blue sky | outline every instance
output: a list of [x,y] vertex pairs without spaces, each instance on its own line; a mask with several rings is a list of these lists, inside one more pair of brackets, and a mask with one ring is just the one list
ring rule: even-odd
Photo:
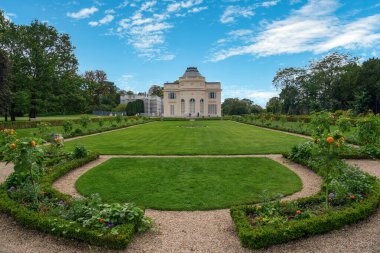
[[222,81],[223,98],[232,97],[249,98],[263,106],[269,98],[279,93],[271,85],[272,79],[278,69],[289,66],[304,66],[312,59],[321,57],[333,51],[347,52],[364,59],[378,56],[380,48],[380,1],[374,0],[267,0],[263,1],[235,0],[184,0],[180,1],[164,0],[159,1],[119,0],[85,0],[57,1],[45,0],[1,0],[0,8],[4,10],[7,17],[17,24],[27,24],[35,18],[54,26],[61,32],[70,34],[80,63],[80,71],[99,69],[106,71],[110,80],[115,82],[122,90],[145,91],[153,84],[161,85],[167,81],[173,81],[182,75],[187,66],[196,66],[208,81]]

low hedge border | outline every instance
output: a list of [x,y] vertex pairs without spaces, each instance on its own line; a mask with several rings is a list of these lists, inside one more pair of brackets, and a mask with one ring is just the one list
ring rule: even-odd
[[[328,232],[365,219],[375,213],[380,204],[380,181],[376,180],[374,187],[366,200],[361,203],[356,203],[349,207],[346,207],[339,210],[333,209],[321,215],[297,221],[291,221],[282,225],[267,225],[255,228],[250,223],[248,214],[255,212],[256,207],[251,205],[237,206],[230,209],[231,216],[236,226],[238,235],[243,246],[252,249],[259,249],[268,247],[274,245],[288,242],[292,240],[303,238]],[[323,198],[321,193],[312,196],[295,200],[301,205],[318,201]]]
[[152,122],[151,120],[147,120],[147,121],[140,122],[128,123],[126,125],[122,125],[114,127],[109,127],[102,129],[91,131],[85,133],[79,134],[72,133],[68,134],[63,134],[63,137],[66,138],[71,138],[75,137],[82,136],[90,135],[98,133],[106,132],[119,129],[127,128],[133,126],[144,124]]
[[[252,125],[256,126],[270,129],[283,131],[291,133],[302,134],[302,135],[311,136],[311,132],[305,129],[300,129],[302,130],[296,129],[283,127],[273,126],[272,125],[270,126],[263,124],[255,122],[247,122],[242,120],[236,119],[232,119],[232,121],[234,121],[245,124]],[[346,142],[356,145],[360,145],[357,141],[349,138],[346,138]]]
[[[6,121],[0,121],[0,128],[9,128],[18,129],[33,128],[37,127],[41,123],[48,123],[52,126],[62,126],[64,122],[69,121],[73,122],[74,123],[80,123],[81,119],[56,119],[52,120],[46,120],[26,121],[10,121],[4,122]],[[103,116],[105,117],[90,118],[90,121],[94,123],[94,122],[105,121],[115,121],[115,117],[113,116]],[[133,116],[123,116],[123,118],[134,119],[139,119],[139,117]]]
[[[4,184],[0,186],[0,211],[9,215],[22,225],[28,228],[38,230],[50,234],[68,239],[72,239],[87,243],[91,245],[114,249],[122,249],[128,246],[134,235],[137,231],[137,226],[134,224],[119,225],[119,234],[115,235],[100,229],[94,228],[84,228],[81,224],[58,217],[44,214],[31,210],[11,199],[8,195]],[[52,198],[68,200],[72,198],[70,195],[63,194],[52,187],[53,182],[70,171],[98,158],[98,154],[90,154],[88,157],[75,160],[49,169],[47,173],[42,179],[42,186],[45,192]]]

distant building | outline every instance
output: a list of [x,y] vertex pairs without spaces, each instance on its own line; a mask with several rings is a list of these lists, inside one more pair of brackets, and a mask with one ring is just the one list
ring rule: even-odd
[[221,116],[221,82],[206,82],[204,77],[201,75],[196,67],[188,67],[183,76],[179,78],[179,80],[172,83],[165,83],[163,93],[164,93],[163,102],[164,106],[163,115],[166,117],[216,117]]
[[123,104],[128,104],[128,103],[133,101],[140,100],[144,101],[144,113],[141,115],[148,116],[154,116],[152,117],[158,116],[162,116],[163,106],[162,100],[160,97],[153,95],[124,95],[120,97],[120,103]]

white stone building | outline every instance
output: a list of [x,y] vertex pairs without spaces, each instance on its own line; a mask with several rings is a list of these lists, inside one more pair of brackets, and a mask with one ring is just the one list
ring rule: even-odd
[[140,100],[144,101],[144,113],[140,115],[146,116],[150,116],[155,117],[162,116],[163,105],[162,100],[161,98],[155,95],[124,95],[120,97],[120,103],[123,104],[128,104],[128,103],[133,101]]
[[172,83],[165,83],[163,93],[164,93],[163,102],[164,107],[163,114],[164,117],[221,117],[221,82],[206,82],[205,77],[201,76],[201,75],[196,67],[188,67],[183,76],[179,78],[179,80]]

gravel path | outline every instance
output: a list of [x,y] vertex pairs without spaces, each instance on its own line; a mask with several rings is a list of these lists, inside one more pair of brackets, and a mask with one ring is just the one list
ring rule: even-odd
[[[147,210],[147,215],[156,219],[155,230],[137,236],[124,252],[246,252],[250,251],[241,247],[236,234],[235,229],[228,210],[181,212],[168,212]],[[266,250],[254,252],[362,252],[380,252],[380,211],[367,220],[351,226],[326,234],[296,241],[289,243],[272,247]],[[10,218],[5,215],[0,214],[0,252],[8,253],[15,252],[109,252],[103,249],[95,247],[90,248],[82,243],[72,242],[34,231],[25,229],[18,225]],[[379,177],[380,161],[360,161],[353,161],[360,165],[362,169]],[[309,178],[308,182],[304,183],[304,188],[308,188],[309,182],[315,185],[308,190],[312,191],[319,183],[314,183],[318,178]],[[278,156],[272,156],[271,158],[292,167],[291,163]],[[309,170],[302,176],[299,171],[305,170],[300,166],[296,172],[301,178],[308,175]],[[296,193],[288,198],[296,198]],[[96,166],[95,162],[92,166]]]

